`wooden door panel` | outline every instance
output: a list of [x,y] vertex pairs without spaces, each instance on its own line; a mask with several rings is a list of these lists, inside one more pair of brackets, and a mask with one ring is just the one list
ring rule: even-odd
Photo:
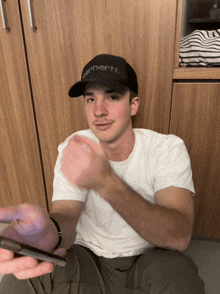
[[188,149],[192,163],[193,176],[196,192],[195,198],[194,196],[196,217],[195,222],[194,235],[204,237],[216,238],[220,239],[220,180],[219,182],[220,174],[220,127],[220,83],[206,84],[178,84],[174,84],[173,99],[171,122],[171,128],[170,132],[179,136],[184,140]]
[[52,195],[53,170],[57,154],[57,146],[70,134],[80,129],[84,129],[88,127],[84,114],[82,98],[70,99],[68,95],[68,91],[72,84],[80,79],[82,67],[97,54],[106,53],[124,56],[134,67],[139,77],[139,94],[141,98],[141,108],[135,120],[135,127],[149,128],[168,133],[170,105],[172,86],[172,74],[174,47],[175,17],[176,1],[165,0],[167,1],[124,0],[120,1],[112,0],[74,0],[59,1],[43,0],[33,1],[34,7],[34,14],[37,30],[35,31],[30,28],[27,0],[21,0],[21,6],[30,71],[41,146],[49,201]]
[[4,30],[0,22],[0,93],[0,163],[1,167],[0,180],[1,195],[0,200],[0,206],[11,206],[26,202],[36,204],[45,208],[47,207],[42,170],[38,143],[33,109],[27,67],[18,5],[18,1],[6,1],[6,7],[7,15],[10,31]]
[[21,4],[30,70],[32,86],[41,146],[49,201],[51,200],[52,194],[53,171],[57,155],[57,147],[62,142],[72,133],[78,130],[88,128],[84,113],[84,104],[82,98],[72,99],[68,97],[68,91],[74,82],[78,81],[80,77],[82,68],[86,62],[90,60],[94,55],[104,52],[105,48],[105,41],[103,34],[105,23],[105,1],[96,0],[92,1],[50,1],[40,0],[34,2],[34,14],[37,28],[36,32],[30,28],[27,1],[25,0]]
[[176,1],[134,0],[123,0],[125,1],[107,0],[107,8],[108,26],[110,30],[111,50],[117,54],[122,55],[133,65],[137,73],[139,82],[139,94],[141,101],[140,109],[134,121],[134,126],[140,128],[148,128],[163,133],[168,133],[170,110],[170,106],[172,91],[172,75],[173,67],[174,45],[176,10]]

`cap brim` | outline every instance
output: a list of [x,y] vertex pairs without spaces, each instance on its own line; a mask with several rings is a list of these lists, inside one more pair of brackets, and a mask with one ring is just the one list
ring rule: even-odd
[[98,81],[90,79],[91,80],[86,80],[80,81],[74,84],[70,89],[68,93],[69,97],[74,98],[84,95],[84,91],[87,84],[87,83],[92,82],[105,86],[120,93],[124,93],[128,88],[127,86],[119,84],[115,85],[117,84],[113,81],[113,83],[110,81],[105,81],[105,83]]
[[84,94],[84,90],[88,81],[80,81],[76,83],[75,83],[70,89],[68,93],[69,96],[73,98],[81,96]]

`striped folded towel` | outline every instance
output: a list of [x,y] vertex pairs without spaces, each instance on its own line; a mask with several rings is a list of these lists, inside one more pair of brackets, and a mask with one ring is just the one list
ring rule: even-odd
[[194,67],[201,66],[220,66],[220,29],[215,30],[196,30],[181,39],[180,50],[179,62],[179,66],[196,66]]

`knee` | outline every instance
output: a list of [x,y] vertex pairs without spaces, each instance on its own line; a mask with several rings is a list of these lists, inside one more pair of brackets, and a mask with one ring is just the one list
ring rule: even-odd
[[191,270],[198,274],[198,268],[190,257],[186,256],[182,253],[177,250],[169,250],[161,248],[154,248],[144,253],[140,258],[137,264],[138,267],[140,272],[156,273],[155,272],[155,270],[158,274],[166,276],[169,275],[174,275],[176,276],[181,274],[187,271],[191,271]]
[[[198,269],[192,260],[179,251],[175,251],[158,248],[153,248],[142,255],[137,261],[129,278],[130,286],[133,284],[133,287],[137,287],[143,291],[147,291],[151,294],[151,291],[160,291],[157,293],[163,293],[163,289],[177,289],[176,292],[174,290],[167,293],[205,293],[204,292],[204,284],[198,275]],[[195,287],[196,291],[189,292]]]

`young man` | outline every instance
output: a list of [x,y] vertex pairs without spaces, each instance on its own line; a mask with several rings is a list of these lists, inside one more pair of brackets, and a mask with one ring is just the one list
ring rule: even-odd
[[[81,81],[73,85],[69,92],[70,98],[84,95],[86,116],[90,129],[81,131],[70,136],[59,147],[59,153],[55,169],[53,202],[50,216],[41,208],[25,204],[12,208],[0,209],[0,220],[12,220],[11,224],[2,234],[52,252],[56,246],[60,247],[56,253],[63,255],[67,249],[68,262],[66,267],[55,267],[47,262],[38,263],[35,259],[28,257],[13,258],[13,254],[8,251],[0,250],[0,274],[14,274],[4,278],[0,286],[0,293],[74,293],[111,293],[135,293],[204,294],[204,285],[199,277],[196,265],[180,251],[186,250],[192,234],[194,213],[192,197],[194,191],[189,156],[182,140],[172,135],[164,135],[148,130],[132,128],[132,116],[136,115],[139,107],[137,76],[131,66],[121,57],[103,54],[95,57],[83,69]],[[56,226],[50,217],[58,224],[59,236]]]

